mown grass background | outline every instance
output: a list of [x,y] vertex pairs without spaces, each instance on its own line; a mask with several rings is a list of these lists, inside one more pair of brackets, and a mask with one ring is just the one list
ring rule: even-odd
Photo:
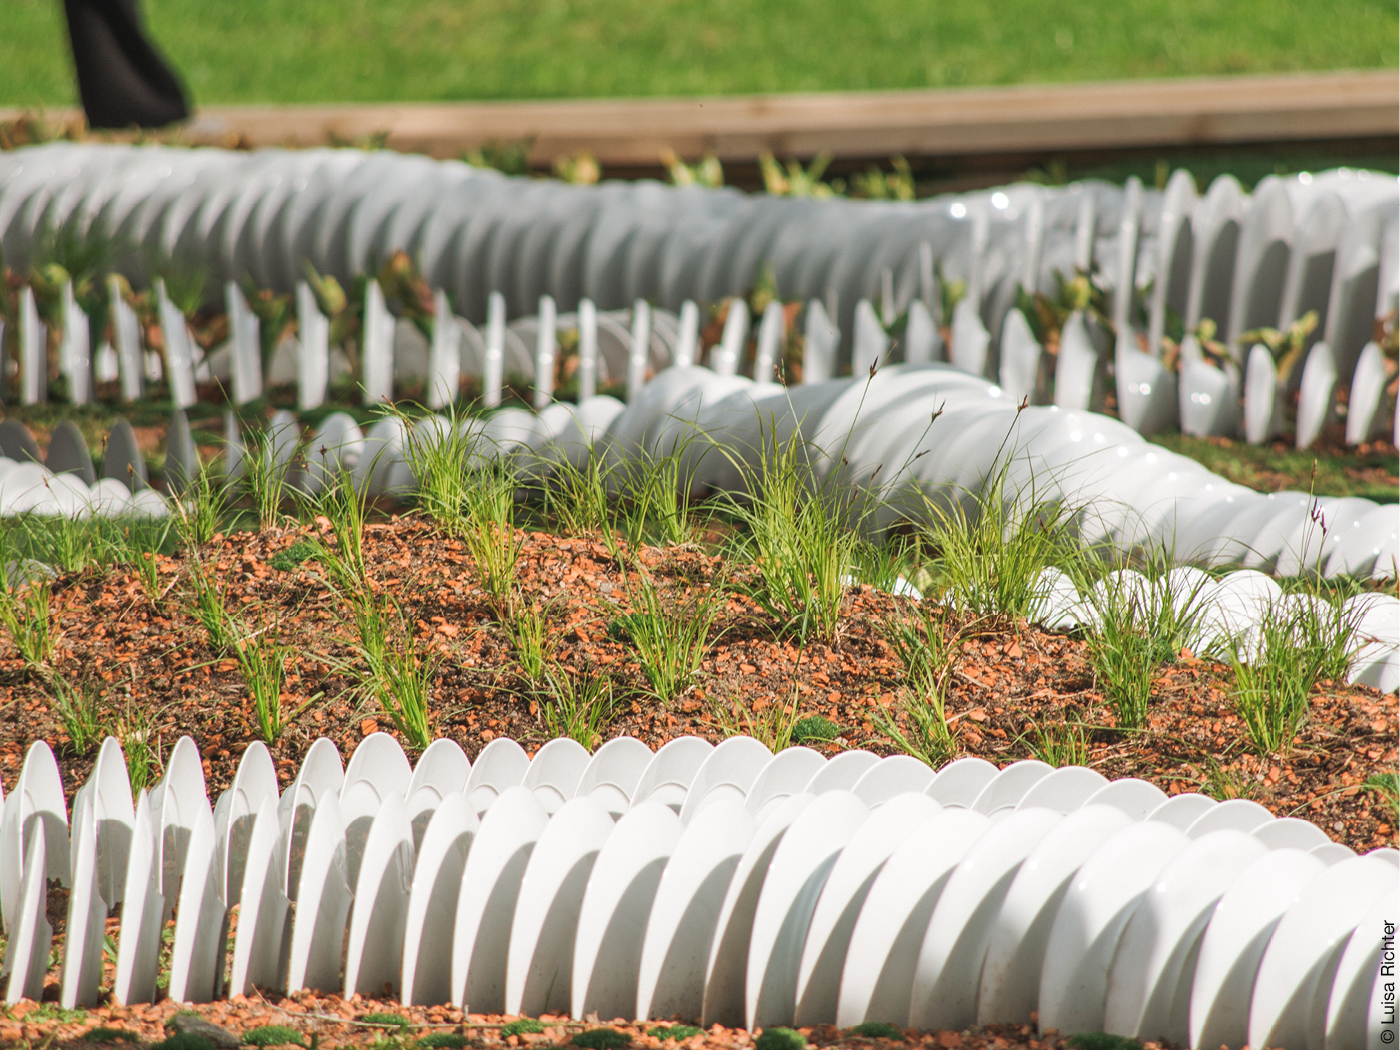
[[[884,0],[866,4],[822,0],[146,0],[142,6],[153,34],[182,73],[197,104],[286,103],[716,94],[785,91],[892,89],[1396,66],[1400,21],[1394,0],[1104,0],[1076,5],[1050,0]],[[59,0],[3,0],[0,10],[0,106],[61,106],[77,101]]]

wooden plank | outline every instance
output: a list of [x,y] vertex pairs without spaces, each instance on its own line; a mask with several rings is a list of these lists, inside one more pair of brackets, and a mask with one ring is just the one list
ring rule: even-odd
[[194,137],[208,139],[238,134],[255,145],[322,143],[336,136],[346,141],[386,131],[389,146],[449,157],[490,141],[534,139],[532,159],[538,163],[586,149],[604,164],[653,164],[664,147],[691,158],[713,151],[723,160],[750,160],[765,150],[780,156],[811,156],[826,150],[839,155],[955,155],[1133,146],[1191,145],[1384,136],[1400,134],[1400,83],[1394,71],[958,89],[934,91],[809,94],[682,99],[620,99],[407,105],[211,109],[199,115],[190,130]]
[[1400,80],[1394,70],[893,92],[802,94],[705,98],[619,99],[410,104],[237,107],[210,107],[199,112],[186,129],[187,142],[309,146],[385,134],[388,147],[446,157],[494,141],[534,140],[531,158],[536,165],[586,149],[605,165],[653,165],[665,147],[689,159],[711,151],[725,161],[750,161],[766,150],[780,156],[811,156],[827,150],[839,156],[955,156],[1132,147],[1212,145],[1393,137],[1400,133]]

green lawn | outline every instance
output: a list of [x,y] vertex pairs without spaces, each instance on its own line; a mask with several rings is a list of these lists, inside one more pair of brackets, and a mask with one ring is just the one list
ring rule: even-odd
[[1150,440],[1191,458],[1231,481],[1262,491],[1312,491],[1321,496],[1359,496],[1381,503],[1396,503],[1400,496],[1396,456],[1377,442],[1363,454],[1359,450],[1315,449],[1297,449],[1280,440],[1261,447],[1219,438],[1203,439],[1177,434],[1158,434]]
[[[1070,5],[1054,0],[879,0],[873,4],[827,0],[143,0],[148,21],[200,103],[438,100],[882,89],[1396,66],[1400,29],[1395,2],[1376,0],[1124,0]],[[0,105],[66,105],[76,100],[59,0],[4,0],[0,26]]]

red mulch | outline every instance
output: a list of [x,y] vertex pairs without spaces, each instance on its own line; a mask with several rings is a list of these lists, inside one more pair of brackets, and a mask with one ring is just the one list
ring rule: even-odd
[[[385,1050],[414,1046],[414,1040],[436,1033],[460,1034],[471,1047],[550,1047],[567,1045],[576,1033],[605,1025],[630,1037],[632,1046],[652,1050],[711,1047],[717,1050],[749,1050],[762,1032],[716,1025],[686,1040],[662,1039],[647,1032],[673,1022],[630,1023],[624,1020],[576,1022],[544,1014],[545,1032],[500,1037],[501,1026],[518,1019],[512,1016],[468,1014],[451,1007],[404,1007],[392,1001],[379,1002],[355,996],[351,1001],[307,992],[288,998],[239,997],[194,1008],[203,1018],[238,1035],[264,1025],[284,1025],[297,1031],[304,1045],[326,1050],[344,1046],[377,1046]],[[133,1038],[146,1042],[162,1039],[172,1016],[191,1008],[168,1002],[145,1006],[103,1006],[63,1023],[38,1004],[26,1001],[8,1009],[0,1005],[0,1045],[35,1047],[131,1047]],[[893,1050],[897,1047],[982,1050],[1064,1050],[1068,1043],[1054,1028],[1038,1034],[1032,1025],[985,1025],[961,1032],[905,1030],[904,1039],[864,1037],[829,1026],[799,1028],[810,1046],[866,1047]],[[409,1028],[361,1019],[385,1012],[404,1017]],[[1160,1050],[1163,1044],[1146,1041],[1143,1050]]]

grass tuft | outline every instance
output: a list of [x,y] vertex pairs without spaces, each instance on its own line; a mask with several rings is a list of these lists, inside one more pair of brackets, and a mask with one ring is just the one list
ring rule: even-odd
[[0,624],[9,635],[24,662],[32,668],[45,668],[52,656],[53,644],[50,622],[50,608],[51,588],[47,581],[33,581],[13,589],[4,581],[0,581]]
[[1027,747],[1031,758],[1041,761],[1055,768],[1087,765],[1089,756],[1088,740],[1083,723],[1070,721],[1040,722],[1033,720],[1028,721],[1027,730],[1028,735],[1021,738]]
[[664,703],[682,694],[698,671],[709,646],[714,623],[728,599],[722,582],[693,588],[688,598],[678,602],[665,602],[654,583],[645,574],[639,574],[630,588],[634,610],[616,617],[609,632],[629,642],[654,696]]
[[99,710],[100,691],[95,682],[86,681],[74,686],[61,675],[55,674],[49,677],[49,686],[52,692],[55,710],[69,739],[72,752],[80,756],[90,753],[100,741],[103,735],[103,728]]
[[882,708],[875,711],[873,717],[876,726],[904,752],[937,769],[956,754],[956,743],[947,720],[945,702],[953,645],[947,638],[944,620],[926,603],[921,603],[913,614],[898,617],[884,625],[885,639],[903,667],[904,686],[902,700],[904,719]]
[[360,1016],[359,1021],[371,1024],[397,1026],[401,1029],[406,1029],[412,1026],[410,1020],[398,1014],[387,1012],[374,1012]]
[[439,1032],[430,1034],[420,1037],[417,1041],[417,1046],[429,1050],[462,1050],[470,1044],[466,1036],[458,1033]]
[[359,596],[368,592],[369,582],[364,553],[363,532],[367,514],[367,494],[356,489],[352,475],[348,471],[342,470],[332,476],[320,494],[304,500],[304,513],[312,520],[323,517],[329,524],[329,537],[335,541],[332,548],[323,535],[317,534],[310,540],[318,546],[315,556],[337,589],[348,596]]
[[211,649],[216,653],[222,654],[234,651],[240,639],[238,627],[219,590],[215,571],[207,567],[197,555],[191,555],[188,562],[189,570],[189,597],[186,603],[186,611],[205,629]]
[[285,672],[285,662],[292,652],[291,648],[278,645],[275,634],[265,633],[245,639],[236,647],[236,654],[245,685],[253,700],[261,737],[268,746],[275,747],[284,732],[286,723],[281,698]]
[[601,743],[603,734],[616,709],[617,701],[612,680],[605,675],[596,673],[591,669],[578,670],[552,663],[543,674],[548,689],[540,697],[540,714],[547,731],[554,737],[569,737],[591,751]]
[[502,619],[509,618],[515,586],[518,560],[522,542],[514,527],[515,500],[519,479],[514,469],[509,464],[502,463],[472,472],[467,489],[462,515],[455,521],[454,530],[465,544],[477,567],[483,589]]
[[1372,774],[1361,785],[1362,789],[1379,795],[1388,805],[1393,818],[1400,822],[1400,776],[1393,772]]
[[851,567],[855,564],[859,538],[847,524],[851,508],[842,505],[833,488],[824,487],[813,494],[809,489],[810,472],[800,431],[782,444],[766,443],[757,468],[735,458],[744,479],[743,493],[727,498],[728,509],[744,527],[734,553],[752,559],[756,577],[742,589],[787,632],[804,643],[811,638],[834,639]]
[[1036,580],[1045,567],[1064,567],[1075,558],[1071,515],[1061,502],[1039,499],[1032,484],[1008,499],[1011,459],[1003,459],[975,492],[950,500],[924,497],[924,513],[929,523],[923,529],[923,541],[938,554],[933,564],[934,581],[949,604],[976,618],[995,618],[1014,626],[1031,615],[1037,595]]
[[1306,596],[1299,602],[1274,602],[1261,618],[1256,631],[1250,637],[1238,640],[1231,653],[1234,678],[1233,703],[1244,724],[1255,751],[1263,756],[1286,754],[1310,714],[1309,694],[1320,679],[1343,679],[1355,651],[1354,624],[1340,606],[1317,596]]
[[435,720],[429,706],[439,661],[430,654],[421,653],[413,632],[413,624],[404,617],[397,603],[389,596],[363,595],[350,600],[351,616],[358,639],[353,648],[357,660],[343,665],[346,672],[357,679],[360,693],[376,703],[412,748],[426,749],[435,737]]
[[551,627],[548,608],[516,601],[513,617],[507,623],[523,678],[532,686],[538,686],[544,681],[556,643],[556,636]]

